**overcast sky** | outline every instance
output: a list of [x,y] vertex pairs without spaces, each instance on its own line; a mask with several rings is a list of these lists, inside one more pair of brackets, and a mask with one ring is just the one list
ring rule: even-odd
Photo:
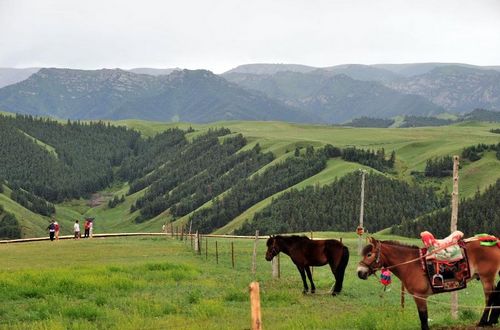
[[130,1],[120,0],[0,0],[0,67],[64,67],[84,69],[150,67],[164,68],[177,67],[193,69],[204,68],[220,73],[238,65],[248,63],[296,63],[317,66],[356,63],[460,62],[481,65],[500,65],[500,0],[492,0],[234,0]]

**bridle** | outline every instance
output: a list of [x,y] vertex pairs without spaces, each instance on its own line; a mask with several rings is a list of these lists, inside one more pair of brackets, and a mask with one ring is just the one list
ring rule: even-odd
[[270,251],[273,258],[280,253],[280,251],[278,247],[277,246],[276,242],[276,238],[273,237],[273,243],[271,249],[271,251]]
[[365,263],[365,262],[360,260],[359,265],[365,266],[369,271],[369,275],[375,274],[376,271],[383,268],[383,266],[380,260],[382,242],[379,241],[377,245],[371,244],[375,249],[376,257],[374,261],[369,264]]

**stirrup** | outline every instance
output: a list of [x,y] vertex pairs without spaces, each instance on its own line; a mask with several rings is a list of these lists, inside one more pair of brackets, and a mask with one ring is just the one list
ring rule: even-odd
[[431,282],[433,287],[438,288],[442,288],[444,287],[443,282],[444,284],[444,279],[442,275],[440,274],[435,274],[434,276],[433,274],[432,280]]

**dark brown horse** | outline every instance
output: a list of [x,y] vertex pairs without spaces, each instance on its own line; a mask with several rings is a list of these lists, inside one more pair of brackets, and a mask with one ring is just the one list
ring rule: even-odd
[[[362,253],[363,258],[360,262],[357,271],[359,278],[366,279],[376,271],[382,268],[389,268],[401,281],[408,292],[413,295],[419,314],[422,329],[428,329],[427,297],[433,294],[431,286],[428,279],[421,266],[419,248],[415,246],[409,246],[393,241],[380,241],[370,237],[370,244],[365,247]],[[479,241],[471,241],[466,243],[466,248],[471,274],[478,276],[482,283],[486,304],[483,314],[478,325],[481,326],[497,324],[500,312],[500,280],[495,288],[495,277],[500,274],[500,248],[481,246]]]
[[278,254],[282,252],[290,256],[300,273],[303,283],[304,288],[303,293],[308,293],[308,287],[306,277],[306,272],[311,285],[311,293],[314,293],[316,289],[311,274],[310,266],[321,266],[329,264],[335,279],[335,284],[332,288],[332,295],[339,294],[342,288],[345,271],[349,258],[349,252],[347,247],[343,245],[340,241],[332,239],[326,240],[312,240],[304,236],[272,236],[268,239],[267,244],[266,260],[270,261]]

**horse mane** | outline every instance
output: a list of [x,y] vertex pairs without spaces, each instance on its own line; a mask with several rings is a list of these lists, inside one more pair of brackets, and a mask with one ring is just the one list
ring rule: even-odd
[[295,241],[300,240],[310,240],[310,238],[304,235],[292,235],[288,236],[278,235],[274,237],[286,240],[291,240]]
[[379,241],[382,243],[390,245],[397,246],[414,249],[419,249],[421,248],[415,245],[410,244],[402,243],[398,241],[392,240],[386,240],[384,241]]

